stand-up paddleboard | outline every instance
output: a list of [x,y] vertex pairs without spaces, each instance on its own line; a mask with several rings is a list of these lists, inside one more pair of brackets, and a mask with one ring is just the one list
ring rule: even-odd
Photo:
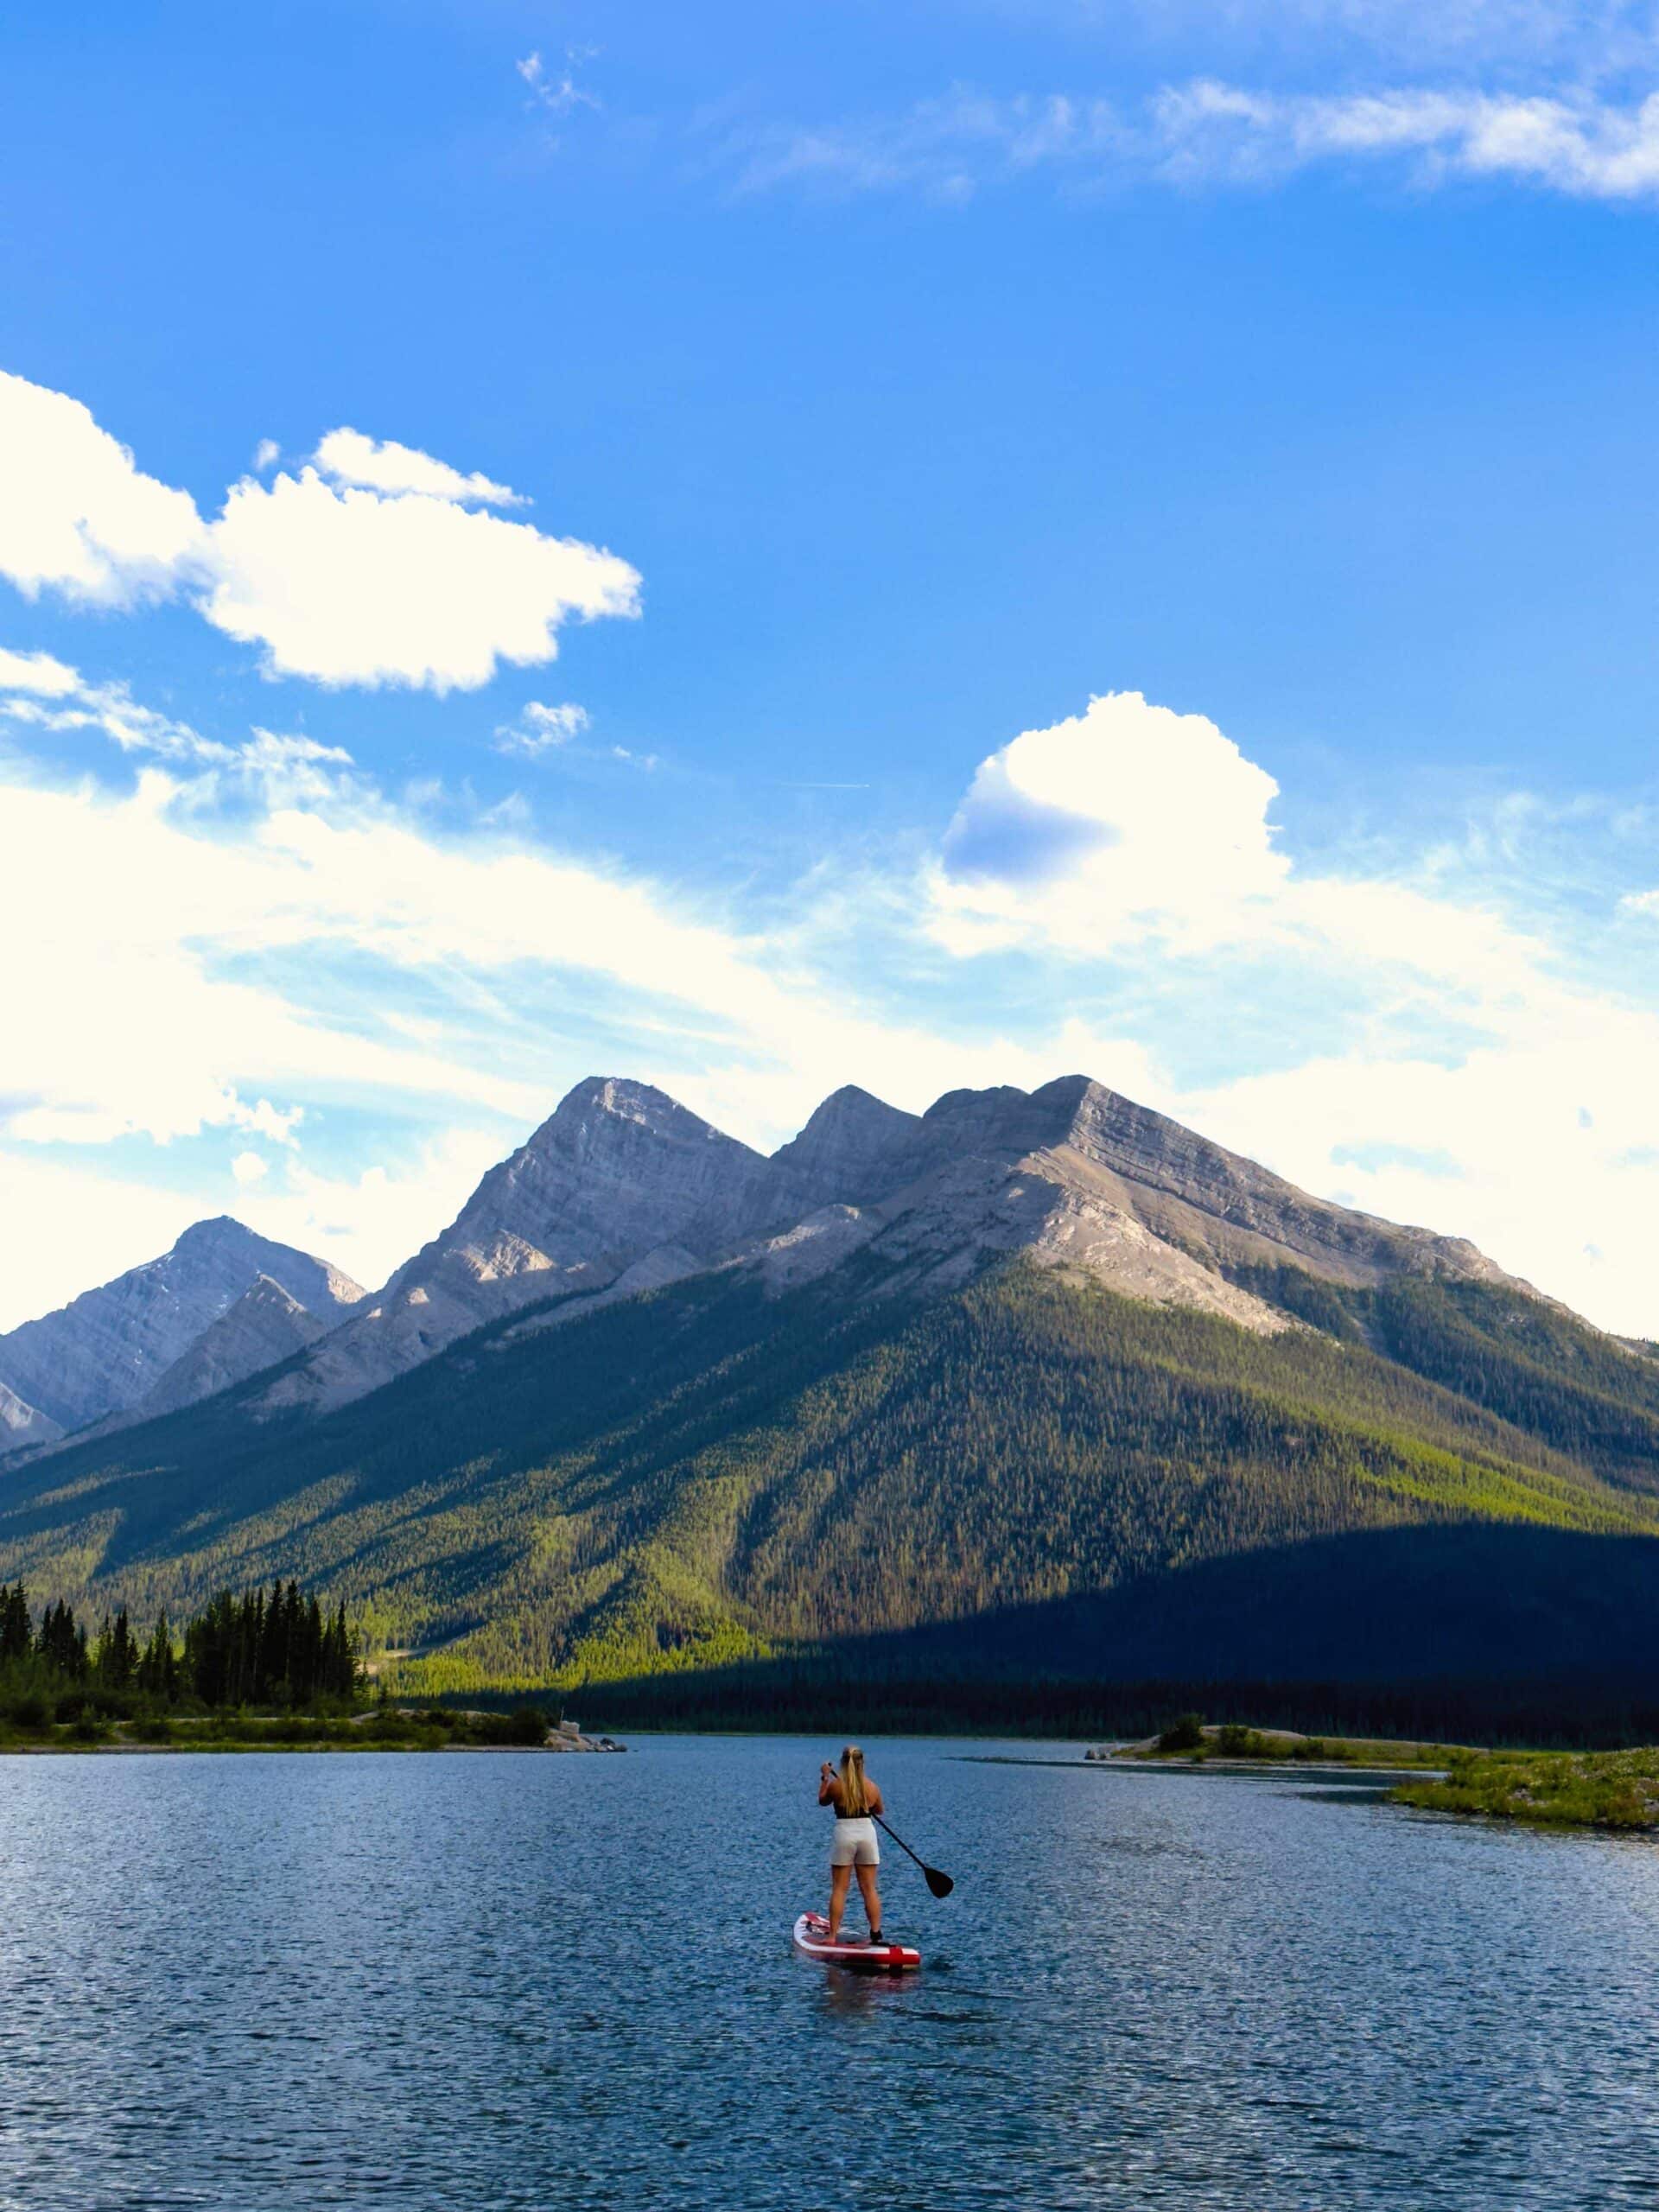
[[806,1911],[797,1919],[793,1931],[794,1948],[809,1957],[866,1972],[899,1973],[918,1968],[922,1962],[920,1950],[896,1942],[868,1943],[843,1936],[833,1945],[829,1940],[829,1923],[823,1915]]

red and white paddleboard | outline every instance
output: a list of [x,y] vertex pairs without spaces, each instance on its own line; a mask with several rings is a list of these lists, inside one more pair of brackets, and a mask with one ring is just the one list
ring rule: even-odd
[[898,1973],[918,1968],[922,1962],[920,1950],[893,1942],[874,1945],[843,1935],[835,1944],[829,1942],[829,1923],[820,1913],[804,1912],[797,1919],[792,1934],[795,1948],[807,1956],[864,1971]]

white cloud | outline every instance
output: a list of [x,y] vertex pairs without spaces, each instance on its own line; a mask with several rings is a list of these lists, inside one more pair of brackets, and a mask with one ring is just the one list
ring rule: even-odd
[[257,443],[251,465],[256,473],[262,474],[276,465],[281,457],[281,448],[276,442],[269,438],[263,438]]
[[576,71],[583,63],[596,57],[598,49],[591,47],[566,47],[563,67],[550,69],[538,50],[516,61],[515,68],[529,91],[531,104],[561,118],[582,107],[597,111],[602,105],[591,90],[576,83]]
[[[54,1309],[85,1290],[161,1255],[194,1221],[224,1208],[208,1182],[199,1193],[162,1188],[111,1172],[94,1159],[66,1158],[0,1145],[0,1211],[9,1228],[0,1249],[0,1332]],[[329,1260],[369,1287],[378,1287],[409,1254],[451,1220],[483,1173],[507,1148],[499,1128],[459,1127],[418,1146],[407,1159],[348,1175],[326,1176],[291,1160],[282,1177],[252,1175],[244,1165],[257,1156],[243,1153],[234,1162],[237,1217],[258,1232]]]
[[53,1159],[34,1148],[13,1149],[0,1144],[0,1217],[6,1222],[6,1236],[0,1243],[0,1332],[56,1309],[80,1293],[165,1251],[194,1220],[223,1209],[177,1191],[163,1190],[123,1176],[95,1160]]
[[410,1254],[451,1222],[485,1173],[511,1147],[500,1129],[461,1126],[425,1142],[407,1162],[372,1165],[354,1174],[327,1175],[290,1162],[282,1183],[264,1182],[238,1200],[238,1213],[256,1231],[332,1261],[370,1289],[378,1287]]
[[391,494],[411,493],[463,504],[516,506],[530,504],[521,495],[478,473],[466,474],[419,450],[392,441],[377,442],[349,428],[342,427],[328,432],[320,442],[315,459],[321,473],[335,480]]
[[22,653],[0,647],[0,692],[13,691],[45,697],[63,697],[81,689],[78,671],[44,652]]
[[263,1182],[269,1173],[269,1163],[264,1156],[252,1151],[245,1151],[234,1155],[231,1164],[232,1174],[238,1185],[244,1188],[251,1188]]
[[332,684],[404,685],[442,691],[485,684],[502,664],[539,666],[556,658],[558,630],[569,620],[637,613],[640,578],[629,563],[601,549],[479,510],[517,496],[484,478],[465,475],[415,449],[336,429],[319,450],[345,482],[331,482],[314,466],[232,486],[218,519],[204,525],[190,497],[144,475],[79,403],[14,376],[0,376],[0,478],[8,487],[0,512],[0,571],[30,596],[48,587],[78,601],[117,607],[183,594],[221,632],[262,649],[264,671]]
[[1408,83],[1334,95],[1253,88],[1201,77],[1167,86],[1139,103],[1064,92],[990,97],[961,86],[899,114],[865,116],[808,126],[773,124],[729,131],[720,154],[743,192],[798,184],[847,194],[910,189],[960,201],[984,186],[1041,175],[1079,189],[1144,176],[1185,187],[1266,183],[1316,164],[1396,165],[1420,188],[1460,178],[1528,184],[1576,198],[1630,202],[1659,195],[1659,93],[1629,101],[1551,85],[1530,92]]
[[601,550],[420,493],[386,497],[362,488],[335,489],[309,467],[264,486],[247,479],[232,489],[213,532],[213,582],[200,602],[206,619],[237,639],[263,645],[268,672],[303,676],[322,683],[473,689],[490,681],[500,662],[531,666],[555,658],[557,630],[568,619],[637,613],[639,575],[627,563]]
[[1570,196],[1618,200],[1649,198],[1659,191],[1659,94],[1625,105],[1586,96],[1520,96],[1427,88],[1385,89],[1353,96],[1274,96],[1203,80],[1160,96],[1153,113],[1165,173],[1184,181],[1255,180],[1321,162],[1406,159],[1415,181],[1429,185],[1456,175],[1537,184]]
[[[268,801],[333,794],[341,787],[338,771],[352,763],[347,751],[302,734],[279,734],[256,725],[248,739],[234,745],[205,738],[189,725],[139,703],[124,683],[89,683],[76,670],[44,654],[21,654],[0,651],[0,717],[51,734],[95,729],[126,753],[213,768],[260,787]],[[211,794],[218,785],[198,784],[197,791]],[[58,703],[42,705],[41,694]]]
[[1127,971],[1151,1007],[1141,1020],[1150,1035],[1179,1043],[1184,996],[1202,1004],[1210,1041],[1239,1072],[1183,1091],[1153,1065],[1149,1102],[1321,1194],[1392,1217],[1470,1236],[1500,1262],[1605,1323],[1633,1332],[1659,1330],[1649,1257],[1659,1232],[1659,1166],[1648,1103],[1659,1090],[1659,1017],[1652,1005],[1573,972],[1539,933],[1517,927],[1474,894],[1428,877],[1299,869],[1277,849],[1268,816],[1277,786],[1211,723],[1120,693],[1048,730],[1027,732],[980,766],[930,878],[931,936],[964,959],[1010,950],[1048,963],[1049,987],[1059,999]]
[[[238,1142],[281,1165],[248,1194],[259,1225],[376,1280],[452,1212],[484,1165],[505,1154],[582,1073],[637,1073],[753,1142],[776,1143],[832,1088],[852,1080],[913,1109],[956,1085],[1039,1082],[1080,1068],[1345,1203],[1473,1237],[1497,1260],[1611,1325],[1659,1333],[1649,1258],[1659,1233],[1659,1160],[1645,1122],[1659,1083],[1659,1022],[1650,1004],[1573,971],[1540,929],[1522,927],[1491,906],[1485,862],[1467,884],[1444,853],[1414,868],[1300,865],[1274,828],[1274,781],[1210,721],[1118,693],[1047,730],[1026,731],[981,765],[929,870],[850,880],[828,861],[760,931],[628,872],[537,846],[511,821],[449,836],[377,792],[334,747],[264,731],[219,760],[143,770],[131,793],[52,782],[18,761],[0,771],[0,941],[31,946],[9,972],[0,1158],[61,1166],[67,1148],[138,1139],[181,1148],[204,1132],[203,1212]],[[433,1128],[443,1189],[364,1147],[364,1131],[410,1124]],[[28,1216],[0,1248],[0,1309],[35,1268]],[[1659,895],[1628,901],[1631,931]]]
[[191,498],[138,471],[131,454],[97,424],[88,409],[73,398],[0,371],[0,478],[6,493],[0,504],[0,572],[30,598],[47,587],[83,603],[117,607],[169,595],[201,546],[201,521]]
[[24,686],[21,693],[8,690],[5,668],[0,665],[0,717],[52,734],[95,729],[127,753],[142,753],[175,761],[233,766],[246,751],[204,738],[188,725],[137,703],[124,683],[87,684],[74,670],[54,662],[56,705],[46,706]]
[[495,732],[494,749],[503,753],[533,759],[563,747],[588,728],[589,718],[585,709],[574,703],[549,704],[531,700],[521,709],[517,723],[499,726]]
[[935,890],[940,937],[965,949],[1039,932],[1052,941],[1096,954],[1158,926],[1192,944],[1236,934],[1251,904],[1271,899],[1282,888],[1288,865],[1274,849],[1266,813],[1278,787],[1206,718],[1150,705],[1140,693],[1096,697],[1084,715],[1019,737],[982,765],[947,833]]

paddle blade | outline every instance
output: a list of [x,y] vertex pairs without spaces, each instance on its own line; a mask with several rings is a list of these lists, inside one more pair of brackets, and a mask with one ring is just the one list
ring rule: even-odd
[[928,1887],[935,1897],[943,1898],[951,1894],[955,1885],[952,1878],[932,1867],[925,1866],[923,1869]]

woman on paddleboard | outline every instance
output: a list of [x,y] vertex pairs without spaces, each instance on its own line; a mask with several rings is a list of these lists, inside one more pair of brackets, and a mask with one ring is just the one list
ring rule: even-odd
[[838,1770],[825,1761],[821,1769],[818,1804],[832,1808],[836,1816],[830,1859],[831,1877],[828,1941],[838,1942],[851,1878],[855,1872],[868,1915],[871,1944],[881,1942],[882,1910],[877,1879],[880,1853],[874,1815],[886,1811],[880,1787],[866,1777],[861,1748],[853,1745],[843,1749]]

